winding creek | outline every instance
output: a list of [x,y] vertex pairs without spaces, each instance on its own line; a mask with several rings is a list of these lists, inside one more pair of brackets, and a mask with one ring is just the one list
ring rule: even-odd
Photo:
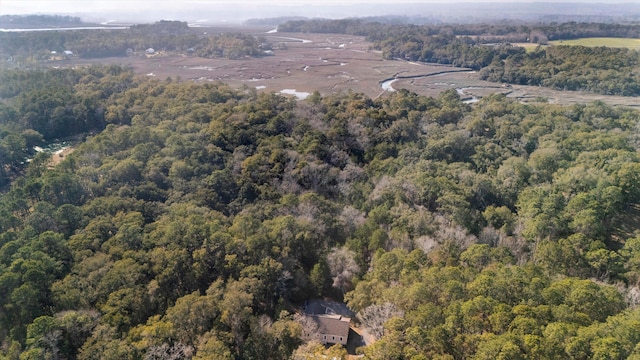
[[273,38],[290,41],[296,42],[300,42],[304,44],[312,43],[313,42],[312,40],[297,38],[292,37],[276,36],[270,36]]
[[[380,87],[385,91],[393,92],[397,90],[393,87],[393,83],[399,80],[416,79],[421,79],[443,75],[455,73],[475,73],[475,71],[467,69],[462,69],[458,70],[450,70],[421,75],[401,76],[395,76],[391,78],[380,81]],[[481,89],[478,87],[463,87],[461,88],[455,88],[457,92],[463,100],[463,102],[469,104],[478,102],[480,99],[474,96],[465,93],[466,90]]]
[[469,90],[480,89],[479,87],[466,87],[462,88],[456,88],[457,93],[458,93],[463,100],[463,103],[470,104],[479,102],[481,100],[477,97],[472,95],[465,94],[465,90]]

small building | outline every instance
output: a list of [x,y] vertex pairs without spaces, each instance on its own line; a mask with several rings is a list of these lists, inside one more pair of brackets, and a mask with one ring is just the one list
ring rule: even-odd
[[308,341],[313,340],[317,340],[323,344],[338,344],[346,345],[348,340],[351,319],[340,315],[319,314],[317,315],[306,315],[304,320],[307,324],[307,326],[303,326],[303,338]]
[[74,55],[72,51],[69,50],[65,50],[64,53],[66,56],[72,56]]
[[57,51],[51,51],[50,54],[49,60],[55,61],[64,59],[63,58],[62,54],[61,56]]

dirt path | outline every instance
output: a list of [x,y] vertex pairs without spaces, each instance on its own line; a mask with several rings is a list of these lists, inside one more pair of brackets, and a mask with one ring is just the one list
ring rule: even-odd
[[373,344],[377,339],[364,328],[360,328],[352,326],[351,329],[352,330],[357,334],[361,336],[364,343],[366,346]]
[[72,153],[75,149],[72,147],[66,147],[66,148],[59,150],[52,154],[51,161],[50,159],[49,166],[50,168],[54,167],[64,160],[65,157]]

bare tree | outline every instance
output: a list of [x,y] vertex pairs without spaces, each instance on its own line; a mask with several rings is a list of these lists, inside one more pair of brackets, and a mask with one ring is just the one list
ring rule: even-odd
[[153,346],[145,353],[144,360],[177,360],[192,359],[194,351],[193,347],[185,344],[179,343],[172,345],[166,343],[157,346]]
[[308,339],[318,339],[319,335],[320,335],[319,330],[319,324],[310,316],[304,314],[296,313],[293,320],[300,324],[303,330],[303,336]]
[[361,270],[355,260],[355,253],[345,248],[333,248],[327,256],[327,261],[333,281],[333,287],[341,290],[342,294],[349,290],[352,284],[351,281],[354,275],[355,275]]
[[344,227],[347,233],[351,234],[355,232],[358,227],[362,225],[366,222],[366,218],[364,213],[349,205],[346,205],[342,210],[341,214],[339,215],[339,219]]
[[53,330],[42,337],[40,341],[41,345],[45,350],[46,358],[53,360],[61,359],[59,346],[58,345],[62,336],[62,330]]
[[339,191],[342,195],[348,196],[352,193],[353,189],[352,184],[357,181],[363,179],[365,174],[363,169],[355,164],[350,160],[348,160],[347,163],[339,173],[337,177],[337,187]]
[[428,254],[432,251],[437,248],[438,244],[437,240],[431,236],[425,235],[414,239],[415,246],[426,254]]
[[336,179],[338,170],[332,168],[327,164],[318,160],[313,161],[308,161],[298,172],[298,178],[300,183],[307,188],[317,193],[323,192],[329,188],[328,185],[332,183]]
[[369,333],[379,339],[384,335],[384,324],[390,319],[394,317],[404,317],[404,312],[396,307],[393,303],[387,302],[381,305],[375,304],[371,305],[365,308],[356,314],[357,317],[366,328],[368,329]]

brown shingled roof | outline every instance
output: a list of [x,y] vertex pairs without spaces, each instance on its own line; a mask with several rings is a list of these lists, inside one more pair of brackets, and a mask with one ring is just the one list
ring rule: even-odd
[[322,334],[328,334],[345,337],[345,340],[348,336],[349,332],[350,320],[352,319],[338,315],[324,315],[314,315],[310,316],[318,326],[318,332]]

